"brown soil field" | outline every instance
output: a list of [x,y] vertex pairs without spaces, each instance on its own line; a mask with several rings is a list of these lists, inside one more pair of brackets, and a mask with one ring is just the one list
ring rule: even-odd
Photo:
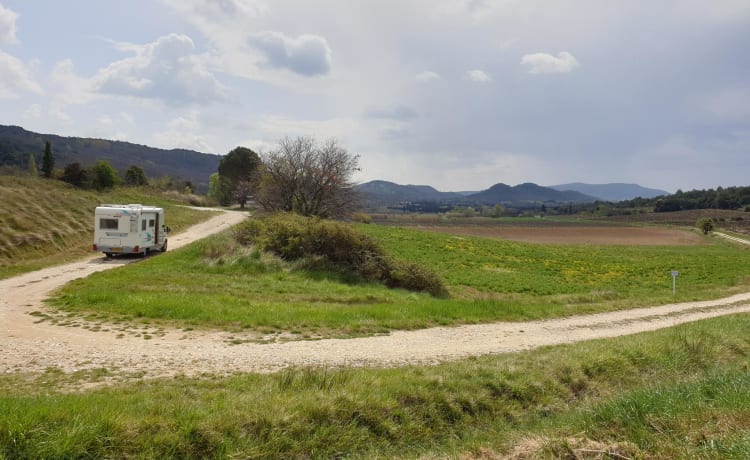
[[595,227],[589,226],[571,227],[567,226],[553,227],[506,227],[474,226],[417,226],[422,230],[460,235],[487,237],[504,239],[523,242],[546,244],[612,245],[643,245],[666,246],[679,246],[707,244],[706,240],[697,232],[668,228],[634,227]]

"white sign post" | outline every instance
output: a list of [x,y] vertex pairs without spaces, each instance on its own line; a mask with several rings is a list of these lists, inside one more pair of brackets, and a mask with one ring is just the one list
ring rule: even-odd
[[676,292],[676,279],[679,274],[679,272],[675,270],[672,270],[671,273],[673,283],[672,284],[673,296]]

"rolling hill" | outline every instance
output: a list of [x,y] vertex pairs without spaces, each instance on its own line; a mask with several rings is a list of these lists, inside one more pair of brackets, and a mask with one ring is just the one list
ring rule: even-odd
[[651,198],[664,195],[669,195],[669,192],[662,190],[643,187],[637,184],[619,183],[597,184],[575,183],[563,184],[550,186],[548,187],[560,191],[576,191],[599,199],[605,201],[616,202],[635,199],[639,197],[644,198]]
[[45,147],[45,142],[50,142],[56,168],[62,168],[67,164],[77,162],[85,167],[93,164],[100,159],[108,161],[122,175],[131,165],[141,166],[149,177],[169,176],[178,180],[191,181],[195,191],[204,192],[208,189],[208,181],[211,174],[217,171],[220,156],[183,149],[166,150],[127,142],[88,138],[66,137],[49,134],[41,134],[29,131],[17,126],[0,125],[0,165],[14,165],[25,169],[30,153],[35,153],[37,164],[41,164],[41,157]]
[[480,192],[441,192],[430,186],[420,185],[401,185],[385,181],[376,180],[359,185],[359,189],[363,194],[368,207],[389,207],[396,206],[406,203],[437,203],[445,205],[454,205],[475,206],[500,204],[523,207],[531,206],[541,203],[579,203],[594,202],[596,198],[573,191],[560,191],[530,183],[511,186],[500,183]]
[[510,186],[502,183],[498,183],[486,190],[478,193],[466,196],[465,200],[484,205],[505,204],[521,205],[526,204],[550,202],[563,203],[583,203],[595,201],[595,198],[575,191],[561,191],[531,183],[526,183],[515,186]]

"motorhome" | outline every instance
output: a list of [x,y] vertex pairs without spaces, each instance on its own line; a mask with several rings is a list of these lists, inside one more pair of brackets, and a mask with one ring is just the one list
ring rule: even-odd
[[104,204],[95,208],[95,226],[93,250],[104,253],[108,258],[116,254],[137,254],[143,256],[152,251],[166,252],[167,248],[167,237],[170,230],[164,223],[164,208],[136,204]]

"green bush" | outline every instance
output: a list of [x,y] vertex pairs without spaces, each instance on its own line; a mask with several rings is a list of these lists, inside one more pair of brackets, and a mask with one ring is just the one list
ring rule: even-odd
[[387,278],[385,280],[386,285],[391,288],[401,288],[414,291],[424,291],[436,296],[446,296],[448,293],[441,279],[433,272],[413,263],[398,261],[391,261]]
[[352,216],[352,221],[365,224],[371,224],[373,219],[371,215],[363,213],[354,213]]
[[365,279],[383,282],[389,287],[427,292],[437,296],[447,295],[447,291],[441,279],[429,270],[414,264],[395,260],[388,256],[376,240],[343,223],[315,218],[304,217],[294,214],[279,213],[261,220],[250,220],[235,229],[235,240],[244,245],[254,245],[266,251],[271,252],[288,261],[307,259],[312,262],[319,262],[322,258],[325,265],[345,274],[356,274]]

